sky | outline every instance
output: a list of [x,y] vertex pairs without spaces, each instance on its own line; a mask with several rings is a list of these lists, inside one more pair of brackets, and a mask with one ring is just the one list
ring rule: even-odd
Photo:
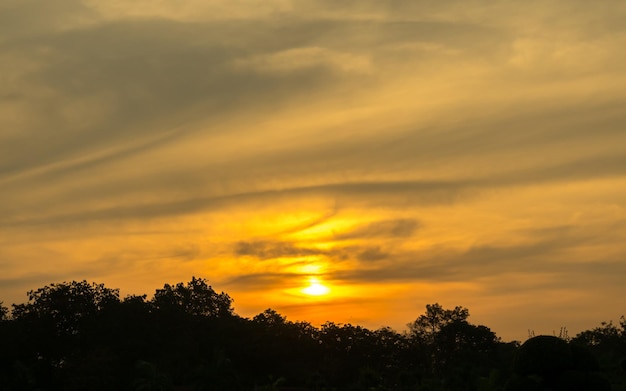
[[122,295],[152,293],[164,284],[190,281],[192,276],[206,278],[215,290],[230,294],[237,314],[248,318],[270,307],[294,321],[352,323],[371,328],[390,326],[399,331],[425,311],[425,304],[469,307],[471,323],[487,325],[505,340],[525,340],[529,329],[544,335],[567,326],[570,336],[626,314],[626,3],[621,0],[488,1],[484,0],[331,0],[1,0],[0,5],[0,299],[5,305],[27,301],[26,292],[56,282],[86,279],[120,289]]

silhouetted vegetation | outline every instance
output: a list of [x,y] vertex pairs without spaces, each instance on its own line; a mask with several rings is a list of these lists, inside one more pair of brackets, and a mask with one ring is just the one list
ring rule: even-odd
[[130,296],[120,299],[118,290],[85,281],[53,284],[28,292],[28,303],[14,304],[11,312],[0,303],[0,390],[121,390],[142,391],[165,390],[205,391],[252,390],[409,390],[413,391],[460,390],[492,391],[539,390],[626,390],[626,321],[623,317],[618,326],[611,323],[581,333],[571,339],[552,336],[534,336],[523,344],[501,341],[487,326],[470,324],[468,308],[445,309],[438,304],[426,305],[426,312],[408,325],[408,331],[400,333],[388,327],[372,330],[357,325],[328,322],[317,328],[306,322],[292,322],[270,308],[249,319],[234,314],[231,296],[213,290],[206,280],[194,277],[187,284],[165,285],[148,300],[147,296]]

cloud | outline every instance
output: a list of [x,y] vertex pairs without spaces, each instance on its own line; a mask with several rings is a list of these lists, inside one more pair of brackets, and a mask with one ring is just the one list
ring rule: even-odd
[[557,284],[559,276],[580,282],[595,268],[610,273],[618,264],[623,252],[619,252],[608,255],[587,250],[587,247],[610,245],[624,233],[624,220],[615,227],[605,231],[598,227],[578,228],[571,226],[561,226],[529,231],[525,242],[521,244],[497,245],[483,244],[460,250],[429,248],[421,251],[405,250],[396,251],[388,262],[363,265],[352,270],[343,270],[332,274],[334,279],[350,282],[436,281],[440,282],[457,281],[476,281],[486,278],[512,274],[528,276],[537,275],[552,275],[551,284]]
[[397,196],[402,199],[406,197],[426,203],[442,203],[446,204],[454,201],[464,189],[464,184],[427,182],[409,182],[385,182],[330,184],[326,185],[264,190],[213,197],[203,197],[173,201],[157,202],[149,204],[144,202],[135,204],[43,216],[21,219],[13,219],[5,217],[5,221],[0,221],[0,225],[9,226],[36,225],[75,223],[83,221],[98,221],[163,217],[217,209],[226,206],[233,206],[238,204],[262,201],[275,203],[282,198],[295,197],[327,196],[339,199],[345,198],[362,197],[373,200],[380,195]]
[[147,18],[154,19],[164,19],[182,21],[218,21],[223,20],[238,21],[242,20],[270,18],[278,14],[283,14],[290,11],[293,7],[290,0],[247,0],[243,1],[237,0],[226,2],[219,0],[189,0],[182,3],[167,1],[158,1],[138,0],[131,3],[123,1],[86,0],[88,4],[99,12],[107,20]]
[[[325,47],[305,47],[310,27],[287,23],[284,28],[292,31],[288,34],[271,28],[263,21],[239,21],[202,24],[153,19],[98,23],[74,29],[43,33],[19,46],[9,45],[3,56],[6,64],[13,64],[12,70],[20,69],[13,79],[13,96],[23,96],[15,105],[27,114],[46,113],[46,120],[31,123],[17,135],[7,139],[1,174],[10,174],[114,148],[172,131],[189,132],[189,124],[184,131],[179,125],[183,123],[203,122],[201,133],[205,134],[217,131],[219,120],[240,114],[240,106],[245,105],[247,111],[275,109],[315,92],[333,88],[338,84],[345,85],[349,82],[325,68],[325,64],[349,72],[368,66],[362,54],[347,54]],[[258,73],[264,68],[253,58],[266,58],[269,63],[280,67],[292,60],[296,63],[297,72]],[[56,128],[55,137],[40,134],[47,128]],[[33,141],[32,134],[47,138],[41,144]],[[11,152],[26,149],[33,151],[27,155]],[[15,94],[21,90],[29,90],[28,96]],[[266,35],[250,34],[258,30],[267,31]],[[239,64],[247,61],[250,65],[243,68]]]
[[10,42],[10,38],[18,38],[25,41],[34,36],[52,31],[61,31],[82,26],[97,19],[97,14],[81,0],[59,0],[53,4],[36,0],[6,0],[0,7],[0,45],[6,42]]
[[292,242],[271,242],[267,241],[245,242],[242,241],[235,244],[234,253],[238,256],[248,256],[264,260],[288,258],[304,258],[314,256],[320,256],[328,259],[335,263],[352,258],[367,262],[378,261],[390,257],[387,252],[382,251],[380,247],[364,246],[337,246],[330,249],[320,249],[298,245]]
[[238,242],[235,246],[235,254],[242,256],[253,256],[262,259],[271,259],[287,257],[300,257],[325,254],[326,252],[319,249],[299,247],[292,243],[260,241],[261,242]]
[[[492,52],[493,48],[510,42],[510,35],[493,33],[504,26],[479,24],[474,11],[464,21],[456,16],[473,9],[460,3],[409,6],[405,4],[381,5],[371,4],[338,7],[343,11],[332,17],[324,13],[290,21],[279,17],[213,20],[202,22],[153,16],[141,19],[99,19],[98,22],[42,33],[33,32],[35,38],[20,42],[12,34],[5,45],[4,63],[20,71],[12,79],[13,113],[19,112],[19,131],[3,139],[0,157],[0,176],[13,184],[5,190],[4,203],[20,202],[34,209],[65,210],[63,203],[83,204],[75,197],[108,199],[100,204],[124,203],[133,208],[136,199],[159,193],[164,205],[173,200],[190,205],[220,197],[197,183],[223,181],[227,177],[238,189],[230,194],[261,193],[272,186],[259,186],[254,183],[279,178],[283,185],[296,189],[330,189],[330,195],[361,192],[353,183],[380,183],[380,178],[393,174],[404,180],[408,175],[420,178],[450,178],[450,182],[475,182],[476,173],[498,174],[501,182],[521,182],[516,175],[536,175],[539,180],[546,165],[564,168],[577,158],[581,164],[605,159],[602,172],[621,176],[621,112],[599,101],[593,105],[565,101],[555,106],[525,105],[468,119],[467,112],[457,112],[458,122],[450,124],[437,118],[438,126],[421,118],[403,119],[402,124],[382,125],[374,121],[349,142],[332,138],[334,134],[348,134],[346,129],[356,126],[339,120],[340,128],[320,128],[330,140],[302,135],[302,142],[279,149],[285,137],[259,137],[254,124],[246,124],[237,132],[240,140],[264,140],[240,151],[235,159],[217,162],[208,158],[215,153],[188,154],[178,159],[167,146],[178,144],[206,145],[209,151],[230,148],[214,138],[234,128],[218,126],[244,113],[263,113],[306,104],[313,107],[336,94],[351,98],[369,89],[374,97],[383,83],[396,80],[387,70],[406,72],[390,53],[394,44],[406,42],[401,51],[419,64],[423,57],[436,64],[443,60],[432,52],[457,47],[465,50],[451,55],[465,61],[474,55],[469,47]],[[421,85],[407,79],[406,84],[435,93],[439,89],[425,82],[433,71],[425,71]],[[588,171],[588,176],[596,175],[590,169],[553,172],[571,178]],[[359,7],[377,17],[351,18],[352,7]],[[412,6],[424,11],[416,20],[402,20]],[[319,2],[288,10],[293,13],[312,8],[322,12]],[[562,148],[561,154],[551,154],[550,159],[533,159],[533,155],[547,156],[550,148]],[[450,202],[456,198],[453,192],[430,196]],[[496,82],[498,88],[509,88],[513,75]],[[90,13],[68,2],[67,12]],[[576,145],[587,145],[586,155],[582,160]],[[383,94],[370,108],[385,106]],[[39,188],[24,199],[24,188]],[[477,101],[484,107],[490,89]],[[90,215],[91,206],[73,213]],[[488,73],[494,64],[481,64]],[[624,105],[610,97],[615,108]],[[284,184],[304,177],[302,183]],[[609,148],[615,159],[606,159]],[[455,16],[442,19],[441,12]],[[509,99],[518,99],[514,89]],[[378,179],[370,177],[379,169]]]
[[339,52],[320,47],[302,47],[265,55],[237,61],[236,66],[255,71],[283,73],[296,71],[309,68],[326,67],[340,71],[362,73],[367,73],[371,72],[371,62],[367,57],[346,53]]
[[[345,206],[352,203],[399,205],[418,202],[425,205],[447,205],[478,197],[481,192],[514,186],[526,186],[539,183],[560,183],[602,178],[619,178],[626,175],[626,157],[609,155],[560,164],[510,172],[498,176],[452,181],[381,181],[346,183],[330,183],[320,185],[267,189],[215,196],[209,196],[177,200],[168,200],[152,202],[139,202],[118,206],[94,209],[75,210],[68,213],[53,213],[46,216],[28,217],[15,216],[15,212],[7,212],[0,224],[6,226],[39,225],[106,220],[156,218],[205,211],[215,210],[219,208],[254,202],[268,202],[275,203],[284,198],[301,198],[320,196],[332,198]],[[352,235],[374,235],[377,230],[382,235],[384,230],[396,230],[390,234],[402,236],[409,233],[412,229],[412,222],[377,222],[370,226],[358,229],[355,233],[339,234],[338,239],[348,238]],[[149,184],[143,183],[144,189],[150,189]],[[125,184],[126,192],[130,188]]]
[[380,260],[389,258],[389,254],[383,251],[378,247],[372,247],[366,249],[358,254],[357,257],[358,260],[366,262],[378,261]]
[[416,219],[397,219],[395,220],[388,220],[378,221],[364,225],[358,226],[348,230],[345,232],[336,234],[335,238],[340,240],[349,239],[385,238],[402,238],[411,237],[421,225]]

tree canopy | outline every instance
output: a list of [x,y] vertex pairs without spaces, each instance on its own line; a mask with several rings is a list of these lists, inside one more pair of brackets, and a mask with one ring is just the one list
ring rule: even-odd
[[604,389],[622,390],[626,351],[626,322],[623,317],[618,327],[610,322],[578,335],[570,341],[553,337],[539,336],[523,344],[502,342],[487,326],[469,323],[469,309],[459,306],[448,310],[437,303],[426,305],[425,312],[409,324],[407,332],[398,332],[388,327],[373,330],[357,325],[326,322],[318,328],[305,321],[294,322],[270,307],[249,319],[238,316],[232,307],[233,299],[225,292],[217,293],[205,279],[193,277],[186,283],[166,284],[149,299],[147,295],[119,297],[119,290],[84,281],[55,283],[28,292],[28,303],[14,304],[11,312],[0,303],[0,389],[5,390],[260,390],[412,390],[506,390],[549,389],[553,390]]
[[179,311],[189,315],[219,317],[232,315],[233,311],[232,304],[233,300],[229,295],[223,292],[216,293],[206,280],[201,278],[192,277],[192,280],[186,284],[180,283],[173,286],[168,284],[164,285],[163,289],[159,289],[155,292],[153,303],[156,308],[163,311]]

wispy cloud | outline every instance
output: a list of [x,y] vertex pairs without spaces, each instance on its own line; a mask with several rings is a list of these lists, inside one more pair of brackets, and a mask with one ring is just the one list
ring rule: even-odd
[[396,220],[389,220],[379,221],[356,227],[343,233],[338,233],[336,236],[337,239],[352,239],[356,238],[361,239],[383,237],[400,238],[412,236],[419,227],[419,222],[414,219],[398,219]]

